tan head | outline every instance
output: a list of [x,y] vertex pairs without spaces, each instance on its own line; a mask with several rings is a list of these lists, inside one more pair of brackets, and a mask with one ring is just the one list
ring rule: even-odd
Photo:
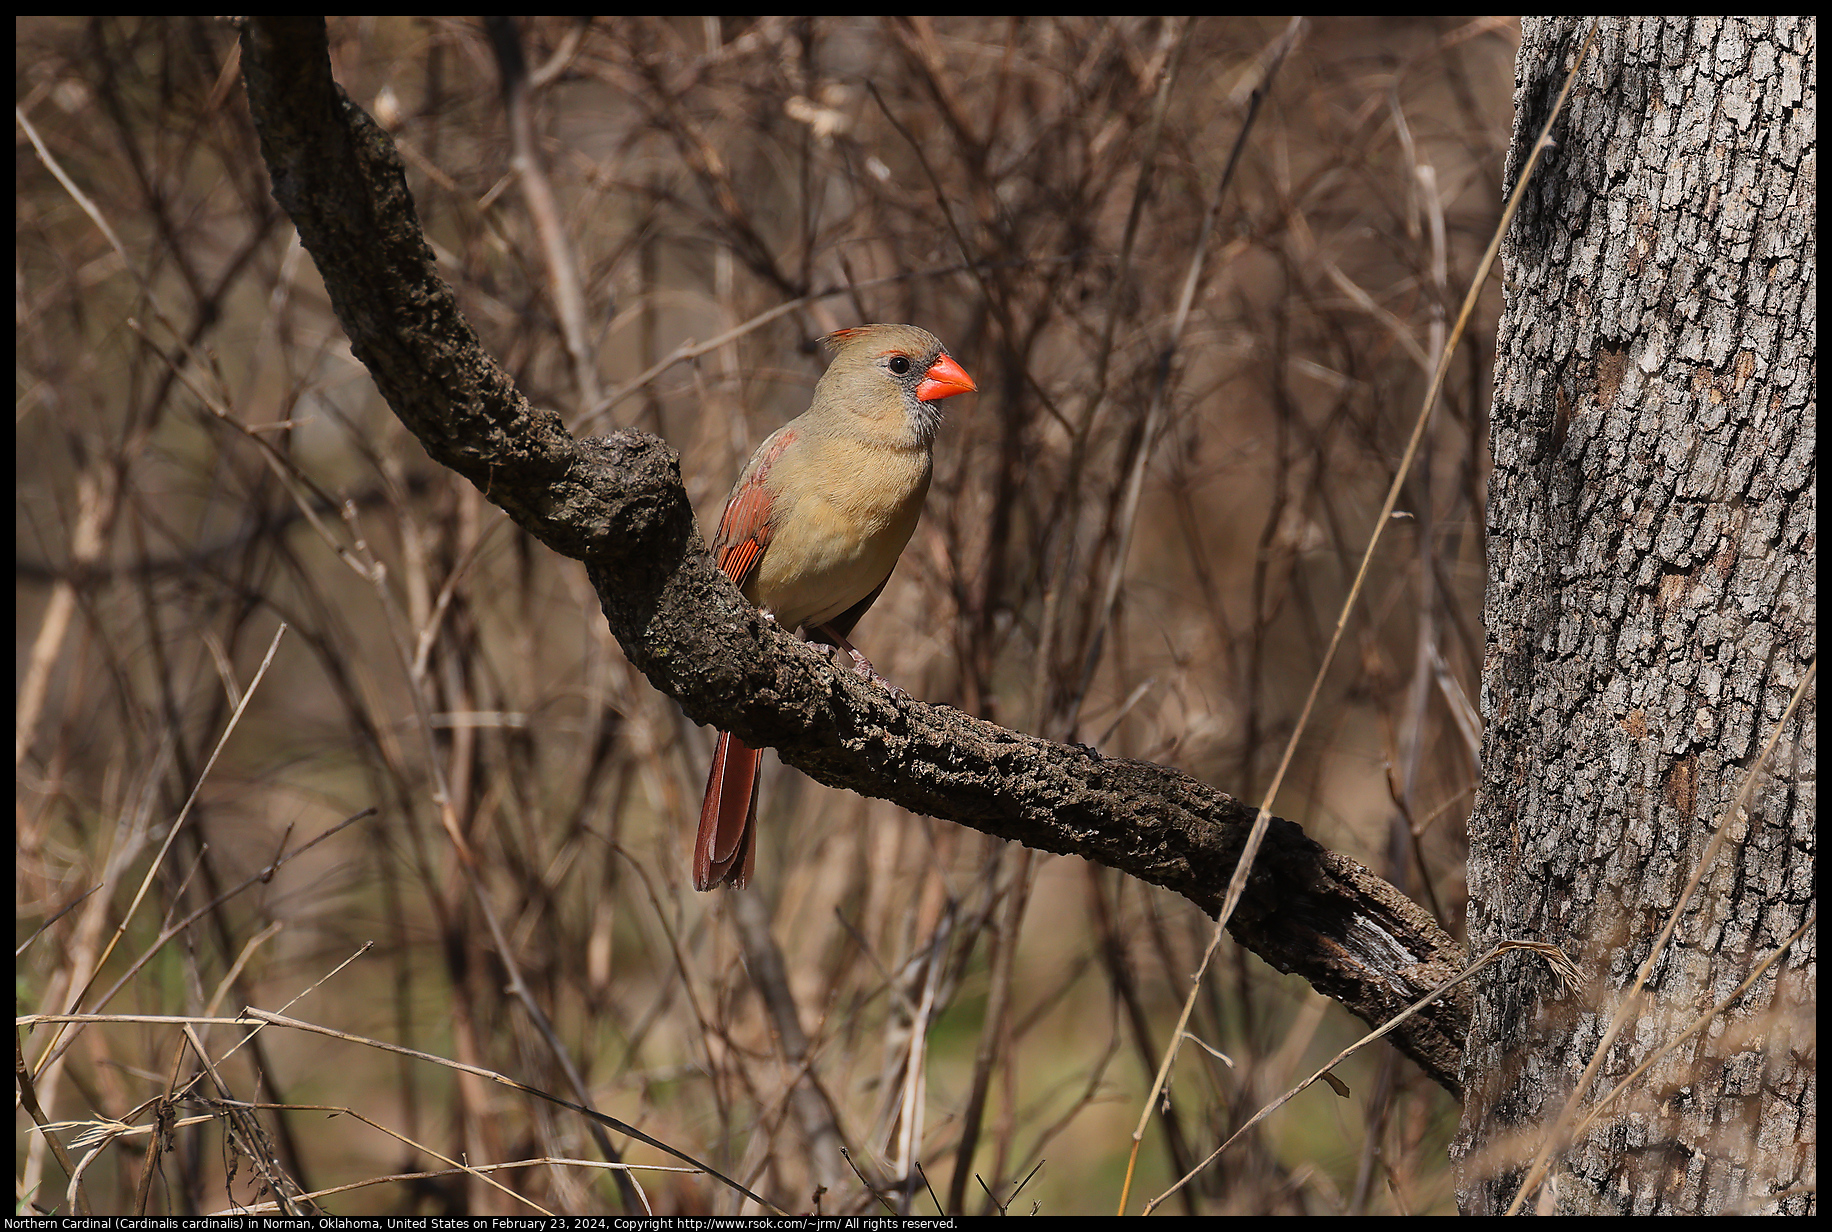
[[953,395],[977,389],[973,380],[948,353],[939,339],[924,329],[908,324],[871,324],[837,331],[822,339],[835,356],[816,389],[811,410],[853,414],[883,427],[903,418],[914,438],[931,438],[940,422],[940,408],[932,404]]

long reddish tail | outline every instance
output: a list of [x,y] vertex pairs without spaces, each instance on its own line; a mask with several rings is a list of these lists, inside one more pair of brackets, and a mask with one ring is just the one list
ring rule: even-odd
[[694,853],[694,883],[696,890],[707,891],[726,881],[741,889],[751,878],[755,856],[756,791],[761,761],[761,750],[753,749],[729,733],[720,732],[705,792]]

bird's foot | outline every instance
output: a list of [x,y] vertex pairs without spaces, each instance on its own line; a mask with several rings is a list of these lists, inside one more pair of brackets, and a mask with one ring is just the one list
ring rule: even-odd
[[852,660],[856,672],[886,689],[898,701],[909,700],[909,694],[879,674],[866,656],[855,648],[849,645],[845,647]]
[[845,651],[851,659],[855,672],[889,691],[895,700],[904,701],[909,699],[909,694],[890,682],[879,673],[868,658],[844,637],[828,626],[821,626],[817,633],[832,645]]

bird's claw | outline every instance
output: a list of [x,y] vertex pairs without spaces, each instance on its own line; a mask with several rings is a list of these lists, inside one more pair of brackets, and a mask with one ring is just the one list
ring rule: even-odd
[[854,671],[858,674],[886,689],[896,701],[905,701],[909,699],[909,694],[879,674],[868,658],[861,652],[849,645],[845,648],[853,661]]

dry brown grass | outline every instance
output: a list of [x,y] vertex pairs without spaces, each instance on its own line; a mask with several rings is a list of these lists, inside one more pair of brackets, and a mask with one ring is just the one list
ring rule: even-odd
[[[26,20],[17,45],[20,105],[51,154],[119,235],[119,251],[36,157],[22,158],[17,203],[19,752],[18,1009],[225,1016],[248,1004],[506,1075],[598,1108],[708,1162],[790,1210],[855,1211],[913,1209],[1110,1212],[1141,1101],[1211,927],[1190,904],[1076,861],[1048,858],[767,770],[757,887],[743,898],[690,891],[686,847],[711,742],[622,660],[579,568],[530,543],[473,489],[433,467],[375,396],[270,197],[235,75],[232,31],[199,19]],[[1186,327],[1160,369],[1203,218],[1279,22],[1074,19],[531,22],[523,30],[539,159],[521,166],[485,34],[471,21],[333,22],[337,79],[393,131],[440,265],[481,336],[531,396],[581,427],[633,424],[668,438],[707,520],[753,445],[807,402],[818,332],[863,320],[913,320],[943,336],[983,391],[949,406],[927,518],[859,642],[909,692],[1021,728],[1179,767],[1256,800],[1302,698],[1468,274],[1498,215],[1515,31],[1507,23],[1373,19],[1314,25],[1282,65],[1219,209]],[[477,1165],[599,1157],[583,1119],[478,1076],[299,1031],[197,1027],[213,1078],[175,1024],[109,1023],[21,1036],[46,1117],[169,1126],[106,1141],[83,1172],[94,1211],[208,1211],[256,1201],[263,1167],[315,1190],[443,1167],[428,1150]],[[1478,676],[1490,310],[1464,349],[1404,505],[1278,809],[1457,923],[1472,750],[1457,720]],[[1167,1208],[1216,1213],[1446,1211],[1451,1101],[1388,1051],[1348,1067],[1349,1100],[1313,1090],[1255,1129]],[[1226,950],[1198,1002],[1187,1047],[1134,1189],[1151,1196],[1360,1028],[1358,1022],[1246,955]],[[388,1181],[321,1200],[336,1213],[607,1211],[624,1200],[601,1171],[549,1165]],[[645,1199],[659,1212],[733,1211],[735,1195],[702,1175],[643,1173]],[[19,1117],[21,1208],[66,1210],[63,1171]],[[810,295],[799,307],[636,383],[687,339],[709,340]],[[805,1060],[758,997],[757,981],[794,998]],[[224,1100],[349,1108],[355,1116],[233,1108]],[[965,1115],[977,1083],[986,1106],[962,1168]],[[373,808],[261,880],[276,857]],[[632,1164],[674,1160],[612,1134]],[[1145,432],[1161,370],[1168,376],[1160,430]],[[259,687],[249,684],[282,621],[288,629]],[[247,711],[207,774],[204,767],[245,695]]]

